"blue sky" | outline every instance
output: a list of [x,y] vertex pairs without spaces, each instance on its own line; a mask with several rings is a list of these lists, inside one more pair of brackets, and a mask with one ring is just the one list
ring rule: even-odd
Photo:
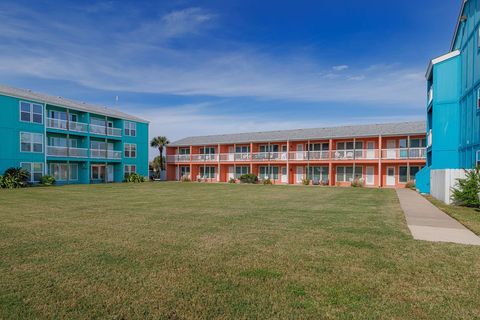
[[[329,126],[342,124],[386,122],[423,119],[425,106],[424,75],[428,60],[448,51],[461,0],[384,1],[374,0],[260,1],[256,0],[202,1],[29,1],[18,0],[0,2],[0,83],[102,105],[112,106],[151,120],[150,135],[165,135],[173,140],[192,135]],[[115,98],[118,94],[120,102],[115,107]]]

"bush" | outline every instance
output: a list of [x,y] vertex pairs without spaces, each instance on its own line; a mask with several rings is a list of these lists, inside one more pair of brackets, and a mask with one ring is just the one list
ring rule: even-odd
[[354,187],[364,187],[364,182],[363,178],[356,178],[351,182],[351,186]]
[[452,188],[452,197],[453,203],[460,206],[473,207],[479,207],[480,203],[478,196],[478,194],[480,191],[480,166],[472,170],[465,170],[466,175],[466,179],[457,179],[457,183],[456,187]]
[[56,182],[55,178],[53,176],[47,175],[45,175],[41,177],[40,182],[41,185],[48,186],[54,185]]
[[254,184],[258,182],[258,177],[254,174],[245,174],[241,176],[240,176],[239,180],[240,178],[241,183],[245,183]]
[[268,178],[262,181],[263,185],[272,185],[272,181]]
[[410,188],[408,189],[416,190],[416,186],[414,181],[408,181],[405,186],[405,188]]
[[233,178],[230,178],[228,182],[230,184],[235,184],[236,182],[237,181]]
[[28,181],[30,177],[30,176],[29,172],[22,168],[13,168],[13,167],[6,170],[1,180],[1,183],[0,187],[3,188],[13,189],[14,188],[22,188],[28,186]]
[[305,185],[310,185],[310,182],[311,180],[307,178],[308,179],[302,179],[302,184]]
[[128,175],[124,181],[124,182],[133,183],[141,183],[145,182],[145,178],[142,176],[136,173],[132,173]]

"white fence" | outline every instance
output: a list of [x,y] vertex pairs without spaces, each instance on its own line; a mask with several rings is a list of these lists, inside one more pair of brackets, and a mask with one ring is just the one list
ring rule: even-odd
[[457,182],[457,179],[465,178],[465,171],[462,169],[445,169],[443,170],[431,170],[430,179],[430,194],[434,197],[442,201],[447,204],[452,204],[451,197],[451,188],[456,186]]

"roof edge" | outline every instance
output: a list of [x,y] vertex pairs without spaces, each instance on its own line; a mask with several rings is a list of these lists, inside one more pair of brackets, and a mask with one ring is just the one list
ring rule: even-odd
[[454,51],[453,51],[433,59],[429,62],[425,76],[427,79],[429,78],[432,71],[434,65],[450,59],[457,56],[461,54],[460,50],[456,50]]
[[468,1],[469,0],[463,0],[463,1],[459,15],[457,19],[457,21],[453,37],[450,47],[450,51],[453,51],[456,38],[457,38],[458,31],[460,26],[461,18],[465,8],[465,6]]

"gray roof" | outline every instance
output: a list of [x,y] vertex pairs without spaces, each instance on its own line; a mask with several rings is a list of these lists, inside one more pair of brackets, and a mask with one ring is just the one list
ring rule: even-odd
[[426,134],[426,125],[424,121],[418,122],[407,122],[382,124],[360,125],[333,127],[304,129],[246,133],[217,135],[188,137],[174,142],[169,146],[211,145],[222,144],[278,141],[313,140],[319,140],[360,137],[409,135]]
[[123,112],[105,107],[88,104],[59,97],[52,96],[41,93],[33,92],[30,90],[15,88],[3,85],[0,85],[0,95],[12,96],[18,98],[30,100],[53,105],[97,114],[107,116],[129,120],[140,122],[149,123],[146,120],[124,113]]

